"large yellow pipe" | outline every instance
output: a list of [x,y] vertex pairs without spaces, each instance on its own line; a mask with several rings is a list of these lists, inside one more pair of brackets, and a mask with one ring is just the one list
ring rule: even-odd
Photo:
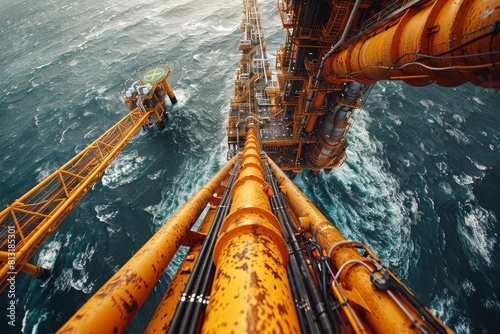
[[[323,79],[334,83],[347,78],[363,83],[373,83],[379,80],[386,80],[399,77],[410,85],[421,86],[434,82],[443,86],[456,86],[468,81],[487,88],[500,88],[500,75],[497,69],[500,65],[500,55],[496,53],[500,48],[500,35],[497,30],[500,19],[500,8],[497,1],[485,0],[435,0],[408,9],[405,13],[374,32],[369,32],[351,43],[348,47],[327,59],[324,66]],[[422,55],[437,56],[437,58],[426,58]]]
[[[412,333],[417,330],[411,323],[409,319],[393,301],[387,293],[379,290],[371,283],[369,271],[362,264],[352,264],[343,271],[339,279],[342,286],[349,290],[355,290],[361,297],[369,310],[363,311],[364,319],[369,325],[371,330],[375,333]],[[295,213],[309,222],[309,229],[323,249],[328,250],[334,245],[346,239],[341,234],[272,160],[268,157],[268,161],[276,176],[287,200]],[[332,262],[336,270],[348,261],[355,260],[367,262],[365,258],[360,255],[355,248],[349,245],[344,245],[335,248],[331,255]],[[415,311],[413,311],[405,301],[399,300],[420,324],[424,325]],[[373,268],[372,263],[365,263],[369,266]]]
[[58,332],[63,333],[114,333],[123,332],[127,325],[150,293],[173,257],[194,223],[211,199],[219,186],[234,165],[236,158],[234,158],[223,168],[188,201],[171,218],[107,283],[88,300]]
[[216,265],[216,271],[202,333],[271,333],[298,333],[300,329],[286,271],[286,263],[288,259],[288,249],[282,236],[279,223],[271,211],[268,195],[269,190],[265,178],[254,128],[249,128],[241,163],[241,169],[233,187],[231,208],[222,228],[222,233],[217,242],[214,253],[214,261]]

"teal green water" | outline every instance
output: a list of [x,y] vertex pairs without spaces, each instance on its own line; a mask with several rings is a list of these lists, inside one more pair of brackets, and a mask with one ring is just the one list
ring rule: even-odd
[[[242,3],[217,0],[206,2],[182,0],[124,2],[111,0],[68,3],[60,0],[0,2],[0,202],[7,206],[99,136],[128,112],[120,97],[125,80],[135,80],[142,70],[161,62],[172,68],[169,81],[179,103],[170,110],[170,122],[166,130],[138,134],[109,168],[104,176],[48,241],[33,262],[52,268],[53,274],[48,281],[42,282],[19,275],[16,284],[16,328],[9,327],[5,316],[0,317],[1,332],[53,333],[203,184],[226,162],[225,123],[239,58],[237,47]],[[294,180],[348,238],[360,240],[368,244],[445,323],[458,333],[494,332],[500,326],[499,279],[500,275],[497,216],[500,209],[500,97],[497,93],[469,85],[448,89],[432,86],[417,89],[395,81],[376,85],[361,111],[355,113],[350,133],[349,160],[342,168],[311,179],[304,173]],[[280,29],[275,1],[260,2],[269,58],[273,58],[285,35]],[[171,266],[130,326],[129,333],[141,333],[175,269]],[[1,295],[1,309],[5,309],[8,298]]]

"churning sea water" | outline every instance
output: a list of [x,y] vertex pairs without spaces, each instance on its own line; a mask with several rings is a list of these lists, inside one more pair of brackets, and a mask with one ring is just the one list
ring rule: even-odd
[[[16,283],[16,328],[9,327],[5,315],[7,296],[1,295],[0,332],[53,333],[203,184],[225,163],[225,121],[239,59],[237,47],[242,2],[177,0],[155,1],[90,0],[81,2],[12,0],[0,2],[0,200],[2,205],[10,204],[95,139],[125,115],[128,110],[120,98],[125,80],[134,80],[149,66],[164,63],[172,69],[169,81],[179,101],[170,111],[170,122],[164,132],[152,131],[136,135],[80,204],[65,220],[32,261],[52,269],[52,276],[45,283],[20,274]],[[347,238],[362,240],[453,330],[459,333],[495,332],[500,326],[500,258],[497,217],[500,212],[500,97],[497,93],[469,85],[448,89],[435,86],[416,88],[397,82],[382,82],[375,85],[363,108],[353,116],[350,134],[349,159],[342,168],[310,178],[307,173],[300,174],[295,181]],[[285,36],[280,27],[275,1],[260,1],[260,7],[271,63]],[[128,332],[137,333],[143,330],[174,271],[172,265],[132,322]]]

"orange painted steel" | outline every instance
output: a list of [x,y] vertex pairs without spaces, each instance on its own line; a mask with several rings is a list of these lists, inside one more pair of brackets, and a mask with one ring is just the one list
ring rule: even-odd
[[[32,274],[33,270],[23,268],[43,243],[55,230],[78,202],[92,187],[103,174],[107,167],[150,116],[149,112],[145,113],[135,109],[80,153],[0,213],[0,224],[4,231],[14,230],[12,233],[2,233],[2,239],[0,243],[0,249],[13,255],[13,263],[1,260],[0,279],[0,291],[6,287],[8,278],[22,270]],[[15,248],[11,249],[11,242],[15,240]]]
[[498,34],[500,17],[500,8],[496,1],[482,0],[436,0],[427,2],[422,6],[411,7],[402,15],[380,27],[375,31],[370,31],[350,43],[347,48],[335,54],[326,60],[323,75],[324,80],[335,83],[340,80],[353,79],[361,83],[372,83],[393,78],[399,78],[411,85],[422,86],[434,82],[443,86],[457,86],[468,81],[487,88],[500,88],[500,75],[497,69],[500,64],[500,34]]
[[[360,261],[372,269],[375,269],[374,265],[364,257],[362,257],[352,245],[341,245],[333,250],[331,258],[336,271],[349,261],[359,261],[358,263],[348,264],[339,277],[339,283],[345,290],[346,295],[352,294],[361,296],[361,300],[350,300],[351,305],[355,305],[358,314],[374,333],[412,333],[417,330],[410,320],[386,292],[377,289],[370,280],[370,272]],[[291,208],[300,219],[308,223],[310,231],[323,249],[328,250],[338,243],[346,240],[341,234],[272,160],[267,159]],[[414,319],[422,326],[427,327],[407,302],[398,297],[400,303],[404,305]]]
[[281,228],[271,209],[269,198],[270,189],[265,179],[255,128],[251,125],[248,131],[247,139],[243,150],[240,171],[233,187],[230,212],[223,224],[222,231],[214,250],[214,261],[216,265],[216,271],[204,322],[201,333],[231,333],[255,332],[268,333],[298,333],[300,328],[286,271],[286,265],[288,258],[288,249],[281,233]]
[[[326,93],[325,92],[318,91],[315,95],[313,100],[310,106],[316,110],[320,108],[324,103],[326,97]],[[305,128],[305,131],[309,133],[314,129],[318,115],[310,115],[308,118]]]
[[144,332],[146,334],[165,333],[175,313],[178,303],[181,298],[187,282],[190,276],[195,263],[195,261],[201,249],[201,244],[192,247],[179,267],[168,287],[163,297],[159,303],[147,327]]
[[221,183],[234,166],[236,158],[234,158],[224,167],[169,219],[146,244],[100,289],[68,321],[57,333],[123,332],[128,324],[154,287],[200,214],[212,198]]
[[[175,274],[157,307],[144,333],[148,334],[163,333],[167,330],[175,313],[176,308],[184,290],[199,255],[203,242],[201,240],[190,248],[179,268]],[[211,206],[204,218],[197,232],[204,235],[208,233],[216,213],[221,198],[225,189],[226,182],[229,176],[224,181],[224,185],[219,188],[214,198],[211,202]]]

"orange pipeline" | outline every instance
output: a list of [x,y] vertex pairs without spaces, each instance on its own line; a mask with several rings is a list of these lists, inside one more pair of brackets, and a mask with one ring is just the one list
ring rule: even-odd
[[367,32],[353,42],[346,48],[326,60],[323,75],[326,81],[335,82],[343,78],[350,78],[362,83],[371,83],[396,77],[411,85],[422,86],[433,82],[446,87],[456,86],[468,82],[487,88],[500,88],[500,76],[495,63],[500,62],[500,56],[497,52],[500,48],[500,37],[498,33],[500,17],[500,8],[497,1],[485,0],[435,0],[420,6],[415,6],[409,9],[401,16],[381,27],[376,31]]
[[236,159],[234,158],[223,168],[171,217],[154,236],[90,299],[80,309],[57,333],[116,333],[123,332],[128,324],[154,287],[180,246],[182,241],[187,235],[192,226],[211,199],[221,183],[233,167]]
[[268,195],[269,188],[266,182],[254,127],[250,125],[242,156],[240,171],[233,187],[230,212],[222,227],[222,232],[214,249],[214,261],[216,265],[216,271],[202,332],[207,333],[233,332],[238,333],[298,333],[300,329],[286,271],[286,265],[288,258],[288,249],[282,236],[280,226],[276,218],[272,213]]
[[[347,293],[360,296],[362,300],[357,302],[363,305],[356,308],[363,314],[363,319],[374,333],[412,333],[417,330],[401,309],[397,306],[386,292],[379,290],[371,283],[369,270],[364,266],[356,263],[347,267],[339,278],[339,283],[346,289]],[[304,221],[308,221],[310,231],[323,249],[329,250],[336,244],[346,240],[340,233],[271,159],[267,159],[280,183],[280,187],[292,209]],[[373,269],[374,266],[361,256],[353,246],[343,245],[335,248],[331,255],[332,262],[336,271],[348,261],[355,260],[363,262]],[[403,300],[399,300],[410,312],[420,325],[425,326],[415,311]],[[351,305],[356,304],[355,300],[351,300]]]

